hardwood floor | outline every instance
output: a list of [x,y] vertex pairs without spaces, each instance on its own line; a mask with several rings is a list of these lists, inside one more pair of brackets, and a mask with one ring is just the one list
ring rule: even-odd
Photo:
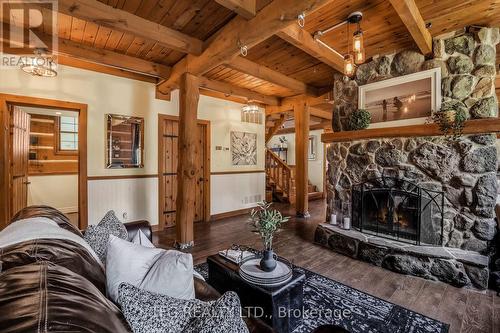
[[[450,324],[450,332],[462,333],[483,332],[500,333],[500,299],[492,290],[483,293],[472,290],[455,288],[447,284],[399,274],[336,253],[312,243],[316,225],[324,220],[326,209],[324,201],[318,200],[310,202],[311,218],[307,220],[294,218],[287,223],[282,232],[277,235],[274,246],[276,252],[292,261],[296,264],[345,284],[404,307]],[[216,222],[194,224],[195,246],[190,250],[196,264],[204,262],[206,257],[233,244],[243,244],[258,248],[262,246],[259,237],[251,232],[247,215],[220,220]],[[170,249],[175,239],[175,229],[171,229],[154,234],[154,243],[161,247]],[[286,215],[294,216],[293,206],[275,204],[275,206]]]

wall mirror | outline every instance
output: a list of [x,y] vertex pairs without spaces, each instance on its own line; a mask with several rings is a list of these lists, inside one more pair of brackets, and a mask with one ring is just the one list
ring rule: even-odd
[[107,114],[106,157],[106,168],[142,168],[143,166],[144,118]]

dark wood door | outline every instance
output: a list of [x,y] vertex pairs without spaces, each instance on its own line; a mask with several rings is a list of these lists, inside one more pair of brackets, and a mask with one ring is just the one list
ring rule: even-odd
[[[174,117],[160,116],[159,122],[159,191],[160,227],[175,227],[177,188],[177,172],[179,156],[178,147],[178,119]],[[207,221],[209,218],[207,211],[208,199],[207,182],[209,181],[207,173],[208,168],[207,164],[209,151],[208,144],[209,128],[206,122],[200,122],[197,127],[198,133],[198,144],[196,149],[198,155],[196,169],[196,178],[195,215],[194,222]]]
[[11,108],[11,161],[11,214],[12,216],[27,205],[28,187],[28,160],[30,137],[30,115],[13,105]]

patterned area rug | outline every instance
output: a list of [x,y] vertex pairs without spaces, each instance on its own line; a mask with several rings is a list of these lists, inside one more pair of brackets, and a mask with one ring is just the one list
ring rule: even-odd
[[[309,313],[308,317],[303,319],[302,324],[293,331],[293,333],[309,333],[321,325],[332,324],[341,326],[352,333],[364,332],[377,333],[381,332],[388,333],[446,333],[449,329],[449,325],[425,316],[350,287],[305,269],[300,268],[305,272],[306,276],[304,287],[304,305],[305,313]],[[208,265],[204,263],[194,267],[204,278],[208,280]]]

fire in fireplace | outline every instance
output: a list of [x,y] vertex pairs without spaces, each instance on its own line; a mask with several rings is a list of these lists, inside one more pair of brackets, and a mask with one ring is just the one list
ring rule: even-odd
[[352,227],[362,232],[417,245],[442,245],[444,196],[443,192],[428,190],[405,180],[389,177],[380,177],[352,186]]

